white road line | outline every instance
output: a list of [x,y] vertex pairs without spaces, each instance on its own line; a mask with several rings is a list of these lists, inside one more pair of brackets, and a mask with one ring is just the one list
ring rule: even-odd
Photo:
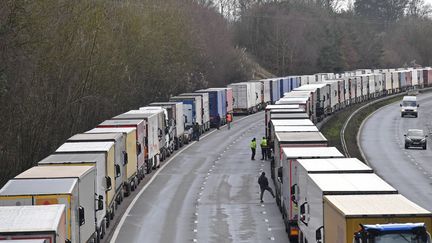
[[[179,155],[184,151],[189,148],[194,144],[197,142],[195,141],[194,141],[181,150],[179,151],[161,166],[160,168],[140,191],[135,197],[124,213],[119,223],[116,228],[110,241],[110,243],[115,243],[120,232],[120,230],[124,223],[131,210],[144,191],[148,188],[155,179],[159,173]],[[216,129],[201,137],[201,139],[203,139],[212,134],[218,131],[220,131]],[[252,118],[256,115],[250,115],[252,116],[247,116],[239,119],[235,122],[239,122],[247,118]],[[221,127],[225,127],[227,125],[225,125]],[[198,215],[197,212],[196,215]]]

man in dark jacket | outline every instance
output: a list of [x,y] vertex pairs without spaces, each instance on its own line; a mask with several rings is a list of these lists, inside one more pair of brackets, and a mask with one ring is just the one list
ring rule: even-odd
[[200,136],[199,132],[201,131],[199,131],[200,129],[199,125],[196,121],[193,125],[193,135],[195,140],[198,141],[199,141],[199,136]]
[[265,190],[269,191],[272,195],[274,199],[275,195],[274,194],[272,188],[270,188],[268,184],[268,180],[266,176],[265,177],[265,172],[262,172],[262,173],[258,180],[258,185],[259,183],[261,191],[260,198],[262,204],[263,202],[263,194]]

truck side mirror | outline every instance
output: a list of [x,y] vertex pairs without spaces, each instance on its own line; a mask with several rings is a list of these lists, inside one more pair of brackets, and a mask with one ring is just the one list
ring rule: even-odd
[[402,104],[400,104],[400,107],[402,107]]
[[112,188],[112,182],[110,177],[108,176],[105,177],[106,183],[106,191],[110,191]]
[[121,173],[120,165],[116,164],[115,167],[115,176],[116,178],[120,177]]
[[419,104],[417,104],[417,107],[419,107]]
[[123,151],[123,165],[127,165],[128,163],[128,156],[127,152]]
[[136,142],[136,145],[137,149],[136,147],[137,155],[138,155],[142,153],[142,148],[140,143],[138,142]]
[[319,227],[316,231],[316,241],[317,243],[321,243],[322,241],[322,235],[321,231],[323,228],[323,226]]
[[103,210],[104,208],[103,196],[101,195],[99,195],[97,201],[97,211]]
[[306,206],[308,203],[306,202],[304,203],[300,206],[300,221],[304,223],[307,227],[308,223],[306,217]]
[[283,177],[283,167],[279,167],[278,170],[278,177],[281,178]]
[[81,205],[78,210],[79,220],[79,225],[81,226],[85,224],[85,210]]
[[406,135],[408,134],[404,134],[404,137],[408,136]]

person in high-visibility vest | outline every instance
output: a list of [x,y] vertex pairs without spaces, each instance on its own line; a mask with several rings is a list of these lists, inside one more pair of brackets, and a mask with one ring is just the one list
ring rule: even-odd
[[251,160],[255,160],[254,156],[255,158],[256,146],[256,138],[253,138],[250,144],[251,152],[252,150]]
[[267,139],[264,137],[263,137],[260,144],[261,148],[262,156],[261,160],[266,160],[267,158],[267,147],[268,149]]

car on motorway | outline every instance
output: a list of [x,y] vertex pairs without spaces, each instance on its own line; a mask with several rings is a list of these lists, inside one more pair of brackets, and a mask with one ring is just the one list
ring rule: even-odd
[[407,133],[408,134],[403,135],[405,136],[405,149],[407,149],[410,147],[420,147],[424,149],[428,148],[427,147],[427,142],[426,138],[429,137],[420,129],[409,129]]
[[404,96],[401,105],[400,103],[401,111],[401,117],[403,117],[407,115],[411,115],[415,117],[419,116],[418,115],[418,111],[419,103],[418,105],[416,96]]

